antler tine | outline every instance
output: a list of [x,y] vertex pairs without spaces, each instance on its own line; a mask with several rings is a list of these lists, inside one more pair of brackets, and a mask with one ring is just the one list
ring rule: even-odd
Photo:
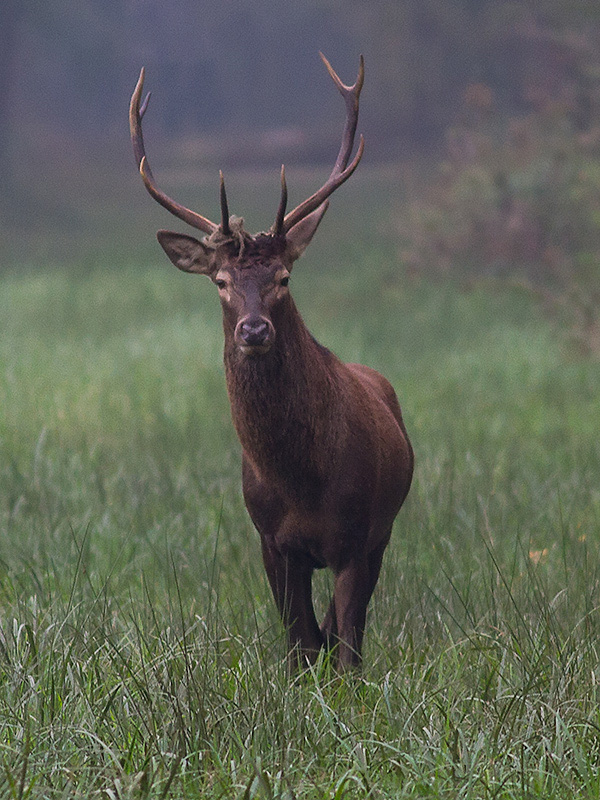
[[222,219],[221,224],[221,230],[224,235],[230,235],[231,231],[229,223],[229,212],[223,172],[220,169],[220,195],[221,215]]
[[129,114],[129,122],[131,138],[134,152],[134,156],[138,170],[145,151],[141,123],[142,118],[148,107],[150,96],[149,92],[143,102],[141,103],[145,73],[145,68],[142,67],[139,78],[130,101]]
[[364,149],[364,139],[361,134],[357,152],[353,160],[348,164],[354,141],[358,119],[360,93],[364,82],[364,57],[360,56],[358,73],[356,81],[352,86],[345,86],[324,55],[319,53],[328,71],[344,100],[346,107],[346,119],[340,149],[332,171],[326,182],[321,188],[286,215],[283,221],[281,233],[286,233],[296,224],[317,208],[342,184],[351,176],[357,167],[362,157]]
[[347,117],[342,139],[342,143],[332,174],[345,169],[350,156],[355,135],[358,118],[359,97],[364,83],[364,58],[362,53],[359,58],[359,68],[356,82],[351,86],[346,86],[342,82],[326,57],[320,52],[319,54],[329,73],[345,102],[347,111]]
[[285,166],[282,164],[281,171],[281,192],[280,201],[277,212],[275,222],[272,228],[273,234],[277,236],[281,235],[283,232],[283,227],[288,195],[285,174]]
[[201,215],[181,205],[166,195],[157,187],[146,156],[141,123],[143,115],[147,110],[150,94],[147,95],[143,103],[141,103],[145,74],[145,70],[143,67],[131,98],[129,114],[130,131],[134,154],[144,185],[153,198],[171,213],[183,221],[209,235],[218,229],[217,225]]

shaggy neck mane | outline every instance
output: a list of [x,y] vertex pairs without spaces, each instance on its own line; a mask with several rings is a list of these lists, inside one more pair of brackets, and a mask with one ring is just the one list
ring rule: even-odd
[[[235,427],[246,455],[262,473],[284,480],[295,493],[305,491],[314,496],[330,468],[329,454],[335,451],[331,444],[339,432],[339,389],[335,367],[338,359],[312,337],[290,297],[273,322],[277,331],[275,343],[266,355],[254,357],[244,356],[234,343],[233,331],[225,324],[225,362],[227,385]],[[328,442],[330,447],[323,447],[323,442]],[[331,412],[337,407],[337,415]]]

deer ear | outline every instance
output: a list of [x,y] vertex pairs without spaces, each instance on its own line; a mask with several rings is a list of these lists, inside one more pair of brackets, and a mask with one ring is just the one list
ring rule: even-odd
[[208,275],[213,272],[213,259],[214,251],[208,248],[204,244],[193,237],[161,229],[157,234],[157,239],[169,258],[176,267],[185,272]]
[[299,258],[311,241],[329,205],[329,201],[325,201],[319,207],[293,226],[287,233],[286,238],[289,252],[293,260]]

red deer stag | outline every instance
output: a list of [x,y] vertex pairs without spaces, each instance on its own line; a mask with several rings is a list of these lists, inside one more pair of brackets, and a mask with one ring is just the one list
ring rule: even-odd
[[[174,201],[157,187],[146,157],[141,124],[149,96],[141,104],[144,76],[143,68],[130,104],[130,127],[135,159],[147,191],[172,214],[205,234],[202,240],[162,229],[156,236],[172,263],[181,270],[208,276],[218,288],[223,314],[225,371],[233,421],[242,446],[242,479],[246,507],[261,537],[263,560],[278,609],[287,629],[291,664],[314,662],[321,647],[336,647],[339,669],[359,665],[367,606],[377,581],[394,520],[408,492],[413,472],[413,454],[393,387],[378,372],[361,365],[343,363],[310,335],[287,288],[293,264],[310,242],[328,206],[327,198],[354,173],[363,153],[363,137],[351,162],[360,94],[365,74],[362,56],[356,84],[345,86],[326,59],[321,56],[344,101],[347,113],[341,146],[331,175],[320,189],[286,215],[287,191],[283,166],[281,172],[281,198],[272,229],[250,236],[239,217],[230,217],[222,172],[220,186],[221,221],[219,225]],[[323,622],[318,626],[312,603],[311,584],[313,569],[329,567],[334,573],[334,594]]]

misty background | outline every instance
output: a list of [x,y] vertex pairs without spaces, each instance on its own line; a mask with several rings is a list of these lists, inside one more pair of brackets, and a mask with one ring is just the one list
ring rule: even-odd
[[[294,195],[294,175],[306,174],[309,193],[322,183],[335,157],[343,124],[343,105],[319,58],[321,49],[347,84],[355,81],[359,52],[365,55],[366,75],[358,130],[366,137],[366,153],[358,173],[388,176],[377,192],[387,217],[378,212],[378,230],[397,240],[399,261],[431,278],[453,271],[502,275],[516,270],[529,283],[559,286],[559,295],[584,273],[584,297],[597,282],[598,229],[600,221],[600,11],[596,2],[477,0],[306,0],[287,4],[273,0],[163,3],[158,0],[51,0],[4,0],[0,10],[0,154],[2,234],[0,267],[21,269],[27,264],[119,262],[139,252],[142,220],[161,219],[145,194],[133,165],[127,122],[128,102],[142,65],[153,97],[144,124],[147,148],[159,185],[186,204],[211,202],[200,211],[214,217],[219,167],[235,180],[236,174],[264,175],[266,228],[276,204],[279,165],[283,162],[292,170],[292,203],[303,199]],[[597,315],[588,309],[584,324],[597,327]],[[232,212],[245,214],[233,199]]]

